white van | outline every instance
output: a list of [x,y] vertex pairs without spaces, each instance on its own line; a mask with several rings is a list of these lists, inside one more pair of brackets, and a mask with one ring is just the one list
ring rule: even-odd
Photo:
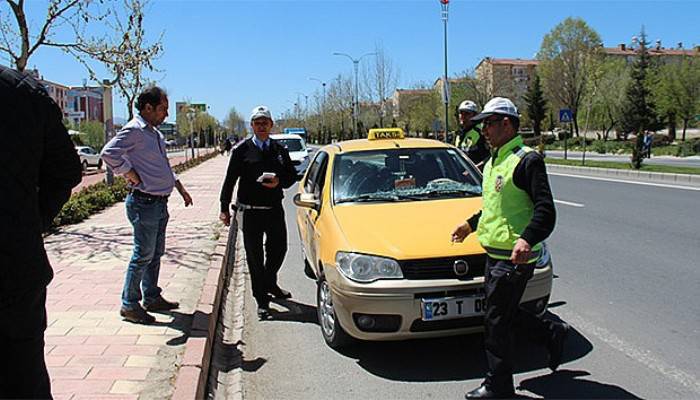
[[271,134],[270,138],[285,147],[288,151],[299,177],[303,175],[309,163],[309,152],[305,142],[301,136],[294,134]]

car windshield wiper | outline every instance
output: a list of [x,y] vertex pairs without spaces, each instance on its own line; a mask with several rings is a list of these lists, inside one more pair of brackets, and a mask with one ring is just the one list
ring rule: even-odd
[[384,201],[398,201],[399,197],[395,195],[381,194],[371,193],[367,193],[358,196],[350,197],[343,198],[336,200],[336,204],[348,202],[361,202]]
[[438,197],[442,195],[453,195],[457,194],[464,195],[480,196],[483,194],[479,191],[462,188],[460,189],[436,189],[423,192],[417,193],[411,195],[412,197],[423,198],[427,197],[430,198]]

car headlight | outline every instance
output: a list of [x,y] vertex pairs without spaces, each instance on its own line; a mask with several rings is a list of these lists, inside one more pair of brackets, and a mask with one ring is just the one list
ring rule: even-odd
[[379,279],[402,279],[403,277],[401,269],[397,261],[392,259],[355,253],[345,252],[337,252],[336,257],[336,264],[340,272],[347,278],[357,282],[367,283],[375,281]]
[[544,241],[542,244],[541,254],[537,261],[536,260],[536,264],[535,268],[543,268],[547,266],[551,261],[551,254],[546,243]]

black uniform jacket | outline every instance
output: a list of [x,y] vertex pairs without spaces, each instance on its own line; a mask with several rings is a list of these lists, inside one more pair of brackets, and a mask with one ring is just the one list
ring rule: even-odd
[[78,155],[62,122],[62,112],[35,79],[0,65],[0,295],[46,287],[53,276],[43,245],[42,232],[48,229],[52,221],[71,194],[71,189],[81,181],[81,167]]
[[[295,183],[297,174],[286,148],[270,139],[270,148],[264,152],[257,147],[251,137],[234,148],[231,154],[226,176],[220,195],[221,207],[222,212],[228,212],[236,182],[240,177],[240,182],[238,186],[237,197],[238,202],[253,206],[279,206],[283,197],[283,188],[288,188]],[[273,189],[265,188],[257,179],[265,172],[274,172],[279,179],[279,185]]]

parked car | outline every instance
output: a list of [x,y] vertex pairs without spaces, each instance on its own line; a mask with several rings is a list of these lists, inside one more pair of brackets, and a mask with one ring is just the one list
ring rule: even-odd
[[94,166],[101,170],[102,167],[102,161],[98,152],[95,151],[92,147],[86,146],[76,146],[75,148],[79,156],[83,171],[86,171],[88,167]]
[[287,149],[293,164],[297,172],[298,177],[301,178],[308,166],[309,162],[309,151],[304,140],[300,135],[294,134],[272,134],[269,138],[276,141]]
[[[371,129],[367,139],[340,142],[318,149],[294,196],[306,275],[317,281],[317,310],[323,338],[330,347],[338,348],[357,340],[392,340],[444,336],[476,332],[483,329],[485,251],[473,234],[462,243],[452,243],[448,237],[454,228],[482,207],[481,173],[465,155],[455,147],[436,140],[405,138],[402,129]],[[545,250],[522,298],[521,306],[537,316],[546,312],[552,284],[552,267],[550,253]]]

